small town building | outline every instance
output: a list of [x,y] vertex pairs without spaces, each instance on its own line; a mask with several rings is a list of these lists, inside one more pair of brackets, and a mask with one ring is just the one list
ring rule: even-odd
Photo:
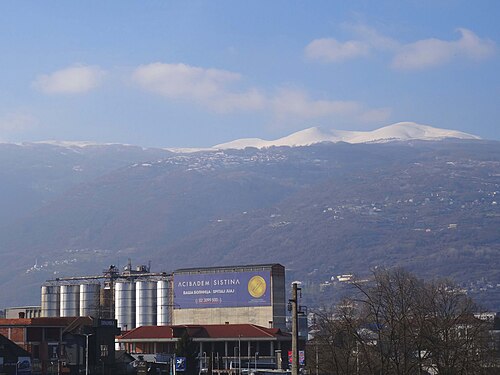
[[58,317],[56,318],[34,318],[0,319],[0,334],[6,337],[27,352],[32,360],[31,365],[33,374],[78,374],[86,370],[87,362],[89,369],[100,369],[99,373],[108,374],[114,374],[115,354],[114,339],[120,332],[116,325],[116,319],[96,319],[89,317]]
[[14,307],[6,308],[5,311],[5,318],[9,319],[24,318],[34,318],[41,317],[41,307],[39,306],[22,306],[20,307]]
[[281,369],[288,367],[288,353],[291,349],[291,335],[276,328],[270,328],[249,324],[230,324],[196,325],[149,326],[139,327],[125,333],[117,338],[117,343],[121,349],[150,362],[169,362],[176,350],[176,343],[186,334],[196,346],[198,371],[209,371],[216,373],[227,373],[239,368],[252,370],[256,368]]
[[31,374],[31,354],[4,336],[0,334],[0,374],[12,375],[16,374]]

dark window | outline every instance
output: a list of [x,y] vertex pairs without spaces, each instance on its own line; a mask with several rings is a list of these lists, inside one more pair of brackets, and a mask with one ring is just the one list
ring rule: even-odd
[[45,328],[45,340],[48,341],[59,341],[60,335],[60,328]]
[[39,345],[33,345],[32,348],[32,355],[34,359],[39,359],[40,357],[40,349]]
[[27,330],[27,341],[30,342],[41,342],[42,340],[42,328],[38,327],[28,327]]

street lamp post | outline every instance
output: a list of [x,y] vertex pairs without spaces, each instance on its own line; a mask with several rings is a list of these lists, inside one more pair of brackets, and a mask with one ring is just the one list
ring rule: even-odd
[[86,333],[88,334],[83,334],[86,338],[86,349],[85,366],[85,374],[88,375],[89,363],[89,336],[90,336],[94,335],[92,334]]
[[241,375],[241,335],[238,335],[238,374]]
[[236,346],[234,347],[233,348],[233,359],[236,364],[236,356],[237,358],[236,354],[237,348]]
[[255,373],[257,373],[257,359],[259,355],[259,352],[255,352],[255,362],[254,360]]
[[288,300],[291,305],[292,321],[292,362],[291,375],[299,375],[298,340],[299,336],[298,327],[298,312],[299,308],[298,303],[298,292],[302,289],[298,287],[298,283],[292,283],[292,299]]
[[250,352],[251,354],[251,347],[250,342],[248,342],[247,355],[247,374],[249,375],[250,373],[251,357]]

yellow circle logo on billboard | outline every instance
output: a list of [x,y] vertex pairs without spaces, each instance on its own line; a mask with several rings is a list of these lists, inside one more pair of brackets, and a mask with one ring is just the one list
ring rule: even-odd
[[254,276],[249,280],[248,285],[248,291],[250,295],[254,298],[259,298],[263,296],[266,290],[266,282],[264,278],[260,276]]

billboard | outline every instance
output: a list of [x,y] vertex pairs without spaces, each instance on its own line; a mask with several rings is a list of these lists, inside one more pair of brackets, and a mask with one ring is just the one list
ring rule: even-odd
[[199,308],[230,307],[271,306],[271,280],[270,271],[245,271],[243,272],[230,272],[187,274],[174,274],[174,309]]

